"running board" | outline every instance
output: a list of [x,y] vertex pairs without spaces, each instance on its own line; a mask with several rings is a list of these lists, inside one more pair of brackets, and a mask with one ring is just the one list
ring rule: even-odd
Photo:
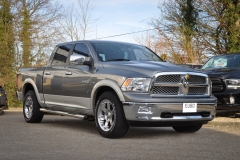
[[43,112],[55,114],[64,116],[68,116],[78,118],[84,120],[82,119],[86,119],[89,117],[85,115],[75,114],[70,114],[66,112],[58,111],[47,110],[43,108],[40,108],[40,111]]

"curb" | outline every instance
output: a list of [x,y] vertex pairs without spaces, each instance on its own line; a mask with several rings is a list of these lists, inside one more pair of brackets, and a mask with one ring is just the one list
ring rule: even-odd
[[215,117],[212,121],[210,121],[205,125],[208,126],[225,126],[240,127],[240,118],[239,114],[235,114],[235,115],[230,116],[232,117],[228,116],[219,116]]
[[226,122],[220,121],[211,121],[206,124],[204,125],[207,126],[229,126],[240,127],[240,122],[230,121]]
[[6,112],[22,112],[24,110],[21,108],[9,108],[4,111]]

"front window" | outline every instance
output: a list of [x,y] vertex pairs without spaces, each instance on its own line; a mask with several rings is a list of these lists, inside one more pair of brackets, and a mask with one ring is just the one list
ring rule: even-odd
[[143,46],[127,44],[115,43],[93,43],[93,45],[98,55],[99,60],[104,62],[109,61],[164,61],[159,57],[153,52],[149,49]]
[[206,69],[223,68],[231,68],[240,67],[240,55],[232,54],[228,54],[230,55],[226,55],[213,57],[202,67],[202,69]]

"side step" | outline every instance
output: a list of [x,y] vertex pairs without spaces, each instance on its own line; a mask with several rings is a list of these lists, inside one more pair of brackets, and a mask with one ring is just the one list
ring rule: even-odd
[[42,108],[40,108],[40,111],[43,112],[55,114],[64,116],[68,116],[77,118],[82,119],[80,120],[86,119],[89,117],[85,115],[75,114],[70,114],[66,112],[59,111],[55,111],[49,110]]

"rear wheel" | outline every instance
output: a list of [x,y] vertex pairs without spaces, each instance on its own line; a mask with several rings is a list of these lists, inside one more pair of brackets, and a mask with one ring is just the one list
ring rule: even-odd
[[40,111],[40,106],[37,100],[36,95],[34,91],[30,90],[31,91],[28,91],[24,99],[23,107],[23,111],[24,117],[26,122],[31,123],[40,123],[42,121],[44,113]]
[[103,137],[110,138],[118,138],[122,137],[128,132],[129,126],[124,114],[123,108],[121,103],[114,91],[107,91],[109,92],[104,92],[99,98],[96,106],[95,115],[95,121],[98,131]]
[[192,133],[196,132],[201,129],[202,125],[203,124],[198,124],[196,125],[181,126],[175,126],[171,127],[177,132],[184,133]]

